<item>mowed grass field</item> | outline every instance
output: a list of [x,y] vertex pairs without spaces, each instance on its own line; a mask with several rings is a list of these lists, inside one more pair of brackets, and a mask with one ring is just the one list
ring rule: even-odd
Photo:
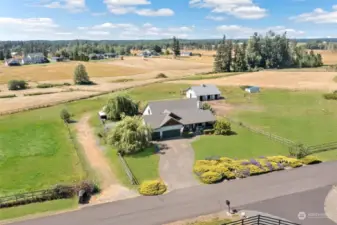
[[138,74],[147,72],[148,70],[143,68],[123,66],[119,65],[114,65],[113,60],[111,62],[107,61],[91,62],[68,62],[54,63],[33,65],[29,65],[17,67],[7,67],[4,65],[0,65],[0,83],[6,83],[10,80],[15,79],[22,79],[28,81],[50,81],[72,79],[74,70],[77,64],[81,63],[85,65],[88,73],[90,77],[105,77],[126,76]]

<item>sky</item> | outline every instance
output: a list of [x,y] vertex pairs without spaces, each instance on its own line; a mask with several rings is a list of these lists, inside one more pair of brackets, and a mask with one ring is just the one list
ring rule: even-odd
[[247,38],[255,32],[264,33],[270,30],[280,33],[287,32],[289,38],[337,38],[337,0],[331,0],[18,0],[14,1],[0,0],[0,40],[62,40],[79,39],[104,40],[166,39],[174,36],[186,39],[207,39],[220,38],[224,35],[230,38]]

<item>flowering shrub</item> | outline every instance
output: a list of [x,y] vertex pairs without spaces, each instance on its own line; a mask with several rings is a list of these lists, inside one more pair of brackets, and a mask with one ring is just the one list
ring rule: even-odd
[[223,178],[223,177],[220,173],[216,172],[208,171],[210,172],[203,173],[200,177],[200,178],[203,183],[210,184],[216,183],[222,180]]
[[140,185],[139,189],[139,193],[146,196],[151,196],[160,195],[166,192],[167,188],[163,181],[157,180],[153,180],[155,181],[145,181]]
[[317,164],[323,162],[316,157],[314,156],[307,156],[303,158],[302,157],[301,161],[303,164],[308,165]]

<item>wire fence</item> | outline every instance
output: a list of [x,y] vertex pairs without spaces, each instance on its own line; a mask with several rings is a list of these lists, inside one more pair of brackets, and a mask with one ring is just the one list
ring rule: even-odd
[[330,143],[326,143],[317,145],[309,146],[307,147],[307,151],[311,154],[323,152],[331,150],[336,150],[337,148],[337,142],[328,142]]
[[127,163],[123,157],[119,152],[118,155],[118,156],[124,170],[129,179],[130,183],[133,185],[139,185],[139,183],[135,176],[133,174]]
[[258,216],[251,217],[244,219],[239,220],[223,224],[221,225],[300,225],[300,224],[287,221],[270,217],[260,215],[256,215]]
[[276,141],[282,144],[289,146],[293,146],[297,144],[297,143],[293,141],[279,136],[271,133],[269,132],[264,131],[260,129],[254,128],[250,126],[239,121],[237,121],[227,117],[227,120],[234,124],[236,124],[249,130],[252,132],[259,134],[261,134],[267,137],[272,140]]

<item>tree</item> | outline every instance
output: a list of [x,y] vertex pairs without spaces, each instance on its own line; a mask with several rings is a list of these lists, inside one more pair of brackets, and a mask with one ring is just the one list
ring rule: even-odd
[[118,95],[114,95],[109,99],[107,104],[104,110],[107,115],[107,118],[114,121],[118,121],[122,119],[124,115],[125,116],[133,116],[138,114],[139,108],[139,103],[134,102],[128,95],[124,94],[120,94]]
[[226,45],[225,47],[226,40],[226,36],[224,36],[222,42],[218,45],[215,57],[214,64],[214,72],[223,72],[225,71],[224,64],[225,57],[226,51]]
[[229,121],[227,119],[223,118],[217,120],[214,126],[214,134],[217,135],[230,135],[232,133],[231,129],[231,125]]
[[167,49],[166,49],[164,54],[167,55],[171,54],[169,53],[171,52]]
[[152,130],[150,127],[143,123],[143,119],[140,117],[131,117],[127,116],[120,122],[116,126],[108,135],[107,142],[117,148],[117,150],[123,154],[129,154],[138,152],[143,150],[149,146],[151,141],[152,135]]
[[69,123],[71,118],[71,114],[65,109],[62,109],[60,113],[60,116],[62,120],[66,123]]
[[80,64],[76,66],[74,73],[74,83],[76,84],[83,85],[88,84],[92,84],[92,82],[91,82],[85,67],[83,64]]
[[202,109],[205,110],[210,110],[214,115],[215,112],[211,106],[211,105],[207,103],[203,103],[202,105]]
[[1,49],[0,52],[0,60],[4,60],[4,58],[5,60],[4,53]]
[[162,48],[160,46],[156,45],[153,47],[153,51],[155,51],[157,53],[161,54],[162,52]]
[[8,90],[22,90],[27,88],[28,84],[26,81],[22,80],[10,80],[8,83]]
[[177,37],[173,37],[172,49],[174,56],[179,56],[180,54],[180,44],[178,39],[175,38]]

